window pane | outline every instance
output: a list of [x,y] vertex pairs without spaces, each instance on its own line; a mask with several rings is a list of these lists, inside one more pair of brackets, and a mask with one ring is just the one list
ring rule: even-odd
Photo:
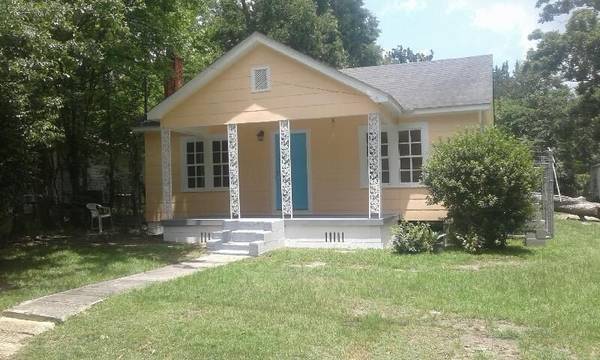
[[196,169],[197,167],[196,175],[199,176],[204,176],[204,166],[197,166]]
[[415,170],[421,169],[422,165],[422,158],[418,157],[412,159],[412,168]]
[[382,145],[381,148],[381,156],[388,156],[388,146],[386,145]]
[[421,155],[421,144],[419,143],[417,144],[411,144],[411,155]]
[[382,170],[389,170],[389,159],[383,159],[381,160],[382,162]]
[[401,171],[400,174],[400,181],[403,183],[410,183],[411,181],[411,175],[410,171]]
[[399,134],[399,142],[409,142],[409,131],[400,131]]
[[228,152],[222,152],[222,163],[228,163]]
[[196,152],[202,152],[204,151],[203,142],[196,142]]
[[214,183],[214,187],[221,187],[221,177],[219,176],[215,176],[213,179]]
[[196,153],[196,163],[199,164],[203,164],[204,162],[204,154],[202,153]]
[[188,170],[187,174],[188,178],[189,176],[193,176],[192,177],[196,175],[195,171],[195,167],[193,166],[188,166],[187,170]]
[[410,151],[409,144],[399,144],[399,152],[400,156],[406,156],[410,155]]
[[226,165],[223,165],[223,173],[224,175],[229,173],[229,167],[226,163]]
[[382,173],[382,183],[388,184],[390,183],[389,178],[389,171],[385,171],[383,172]]
[[220,163],[220,153],[218,152],[213,152],[212,157],[213,163]]
[[224,176],[223,179],[223,187],[228,187],[229,185],[229,178],[228,176]]
[[381,142],[382,144],[385,143],[387,144],[388,142],[387,132],[382,132],[381,135]]
[[420,171],[414,171],[413,174],[413,182],[420,182],[421,180],[422,172]]
[[220,141],[213,141],[212,144],[212,148],[213,152],[217,152],[220,151]]
[[205,186],[205,181],[203,177],[202,178],[198,178],[197,181],[197,187],[200,188],[204,188]]
[[421,140],[421,130],[411,130],[410,132],[410,136],[411,142],[420,142]]
[[221,149],[222,151],[226,151],[228,148],[228,142],[227,140],[223,140],[221,145]]
[[195,178],[188,178],[188,188],[192,189],[196,187],[196,185]]
[[193,153],[195,151],[194,148],[194,143],[192,142],[188,142],[186,145],[187,154],[188,153]]
[[192,152],[191,154],[187,154],[187,164],[194,164],[194,155]]
[[213,175],[217,176],[220,175],[221,175],[221,167],[220,165],[217,165],[213,166]]
[[403,170],[410,170],[410,158],[404,158],[400,159],[400,169]]

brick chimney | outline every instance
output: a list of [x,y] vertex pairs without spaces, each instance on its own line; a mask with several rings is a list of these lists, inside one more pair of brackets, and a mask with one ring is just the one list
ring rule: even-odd
[[168,79],[165,80],[164,87],[164,92],[165,98],[170,96],[180,88],[182,87],[183,83],[183,62],[181,58],[177,55],[173,55],[172,59],[171,68],[171,73]]

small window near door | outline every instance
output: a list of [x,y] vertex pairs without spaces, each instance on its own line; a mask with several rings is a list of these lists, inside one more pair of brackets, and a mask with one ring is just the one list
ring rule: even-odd
[[205,174],[204,143],[201,141],[188,141],[186,144],[186,166],[187,188],[192,189],[198,189],[205,188],[206,182]]
[[401,183],[417,183],[421,181],[422,175],[422,170],[423,158],[421,129],[413,129],[411,130],[403,130],[398,132],[398,147],[400,167],[399,167]]
[[218,188],[225,187],[229,187],[229,176],[228,153],[228,144],[227,140],[212,140],[212,156],[213,178],[213,187]]

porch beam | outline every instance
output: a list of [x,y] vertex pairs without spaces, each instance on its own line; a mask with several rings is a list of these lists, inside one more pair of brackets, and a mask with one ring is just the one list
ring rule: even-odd
[[237,124],[227,124],[228,144],[228,151],[229,173],[229,193],[230,213],[231,219],[237,218],[241,218],[239,184],[239,173],[238,150],[238,139]]
[[282,219],[289,215],[290,218],[293,218],[292,182],[291,149],[290,124],[289,120],[279,120],[279,127],[280,154],[280,174]]
[[162,191],[162,220],[169,220],[173,218],[172,184],[171,150],[171,129],[167,128],[161,127],[161,169]]
[[368,142],[367,146],[368,152],[368,167],[369,193],[368,204],[369,208],[368,215],[369,219],[374,218],[381,219],[382,198],[381,165],[381,122],[379,113],[368,113]]

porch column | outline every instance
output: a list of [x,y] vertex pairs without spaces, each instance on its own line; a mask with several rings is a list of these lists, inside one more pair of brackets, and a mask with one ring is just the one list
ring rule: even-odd
[[161,172],[162,184],[162,206],[163,215],[161,219],[168,220],[173,218],[172,184],[171,161],[171,129],[167,128],[161,127],[161,166],[162,174]]
[[368,142],[367,146],[368,150],[368,169],[369,191],[369,218],[381,218],[381,202],[382,204],[381,193],[382,184],[381,181],[381,141],[380,136],[381,132],[380,127],[380,113],[368,113]]
[[285,218],[287,214],[292,219],[293,217],[292,184],[291,150],[290,135],[290,124],[289,120],[280,120],[279,123],[280,159],[280,173],[282,218]]
[[229,191],[230,213],[231,218],[241,218],[240,207],[239,180],[238,146],[238,141],[237,124],[227,124],[228,144],[228,151],[229,173]]

